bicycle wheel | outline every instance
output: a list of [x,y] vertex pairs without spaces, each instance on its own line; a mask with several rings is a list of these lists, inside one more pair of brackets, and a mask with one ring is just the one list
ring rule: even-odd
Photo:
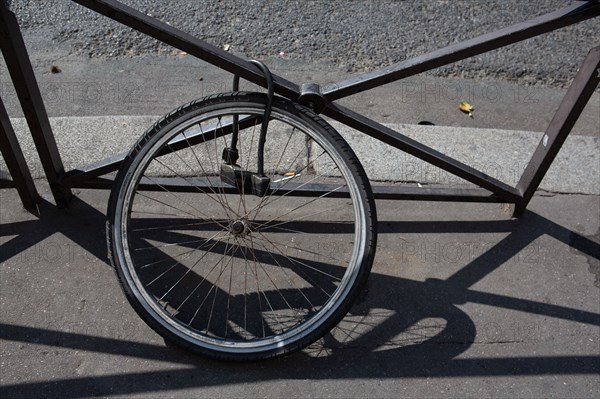
[[[117,176],[109,202],[107,229],[109,253],[127,298],[140,316],[156,331],[169,341],[201,354],[219,359],[249,361],[279,356],[309,345],[329,331],[343,318],[368,276],[374,256],[376,235],[375,209],[368,181],[360,164],[348,145],[334,129],[308,109],[284,99],[275,97],[264,149],[264,176],[257,175],[259,134],[267,96],[259,93],[228,93],[197,100],[170,113],[144,134],[128,155]],[[233,130],[236,136],[237,162],[223,162],[223,150],[232,146]],[[261,181],[262,192],[256,189],[255,179]]]

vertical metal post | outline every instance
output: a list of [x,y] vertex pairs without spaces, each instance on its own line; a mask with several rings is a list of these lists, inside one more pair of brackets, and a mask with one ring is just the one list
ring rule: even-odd
[[0,150],[11,175],[14,186],[17,190],[23,204],[24,208],[34,213],[38,213],[37,204],[38,195],[31,175],[13,129],[1,98],[0,99]]
[[60,177],[64,173],[64,169],[43,101],[15,15],[7,8],[4,2],[0,2],[0,46],[9,72],[30,130],[46,176],[57,205],[61,207],[67,207],[72,192],[60,183]]
[[557,154],[600,81],[600,46],[594,48],[589,52],[548,127],[542,139],[538,145],[516,188],[522,194],[522,198],[515,205],[514,216],[518,217],[522,214],[538,187]]

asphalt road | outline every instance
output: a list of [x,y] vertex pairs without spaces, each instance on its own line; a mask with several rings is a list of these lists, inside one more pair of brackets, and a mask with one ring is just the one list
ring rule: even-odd
[[[528,1],[515,0],[497,1],[475,0],[397,1],[343,0],[283,1],[253,0],[240,2],[235,0],[206,1],[124,0],[124,3],[218,46],[226,46],[235,54],[262,59],[280,55],[303,64],[326,62],[348,72],[362,71],[380,67],[485,33],[570,5],[574,1],[560,0]],[[68,0],[14,0],[12,6],[26,34],[35,34],[50,41],[55,50],[59,48],[66,54],[77,54],[92,58],[125,57],[171,53],[171,48],[82,7]],[[598,23],[586,22],[433,71],[432,75],[472,78],[498,78],[522,83],[564,86],[573,76],[588,50],[600,42]]]

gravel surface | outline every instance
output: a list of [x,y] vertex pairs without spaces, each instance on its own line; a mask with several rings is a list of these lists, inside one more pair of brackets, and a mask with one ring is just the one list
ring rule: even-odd
[[[230,51],[247,57],[262,58],[277,56],[283,51],[283,57],[307,63],[323,62],[349,72],[365,71],[399,61],[569,5],[573,1],[559,0],[529,1],[516,0],[494,1],[485,0],[377,1],[354,0],[305,1],[215,0],[206,1],[122,0],[127,4],[219,46],[228,46]],[[600,42],[600,30],[595,19],[430,72],[438,76],[458,76],[468,78],[499,78],[524,83],[565,86],[573,76],[588,50]],[[145,54],[173,53],[171,48],[67,0],[14,0],[12,5],[26,34],[44,35],[65,53],[93,57],[127,57]]]

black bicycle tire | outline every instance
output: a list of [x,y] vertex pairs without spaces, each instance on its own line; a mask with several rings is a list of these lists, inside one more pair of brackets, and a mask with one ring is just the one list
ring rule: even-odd
[[256,361],[284,355],[301,349],[319,339],[333,328],[347,313],[367,281],[374,258],[376,243],[376,210],[369,182],[363,168],[355,154],[343,138],[325,121],[307,108],[285,99],[276,97],[272,108],[289,114],[309,125],[334,147],[345,161],[350,170],[360,195],[361,206],[365,217],[364,235],[365,239],[364,254],[360,260],[357,275],[347,295],[340,300],[332,314],[304,337],[268,351],[241,353],[224,352],[199,346],[175,334],[158,321],[149,313],[136,295],[135,288],[130,285],[124,275],[124,266],[117,255],[122,249],[118,244],[116,236],[118,229],[115,222],[118,207],[124,185],[132,173],[131,169],[136,167],[135,161],[162,133],[192,117],[202,113],[207,107],[221,107],[225,109],[229,106],[245,104],[259,104],[263,107],[266,102],[266,96],[260,93],[234,92],[210,96],[191,102],[176,109],[162,118],[141,137],[124,160],[118,173],[109,200],[106,224],[108,253],[122,288],[130,304],[141,318],[152,328],[167,340],[190,351],[216,359],[232,361]]

